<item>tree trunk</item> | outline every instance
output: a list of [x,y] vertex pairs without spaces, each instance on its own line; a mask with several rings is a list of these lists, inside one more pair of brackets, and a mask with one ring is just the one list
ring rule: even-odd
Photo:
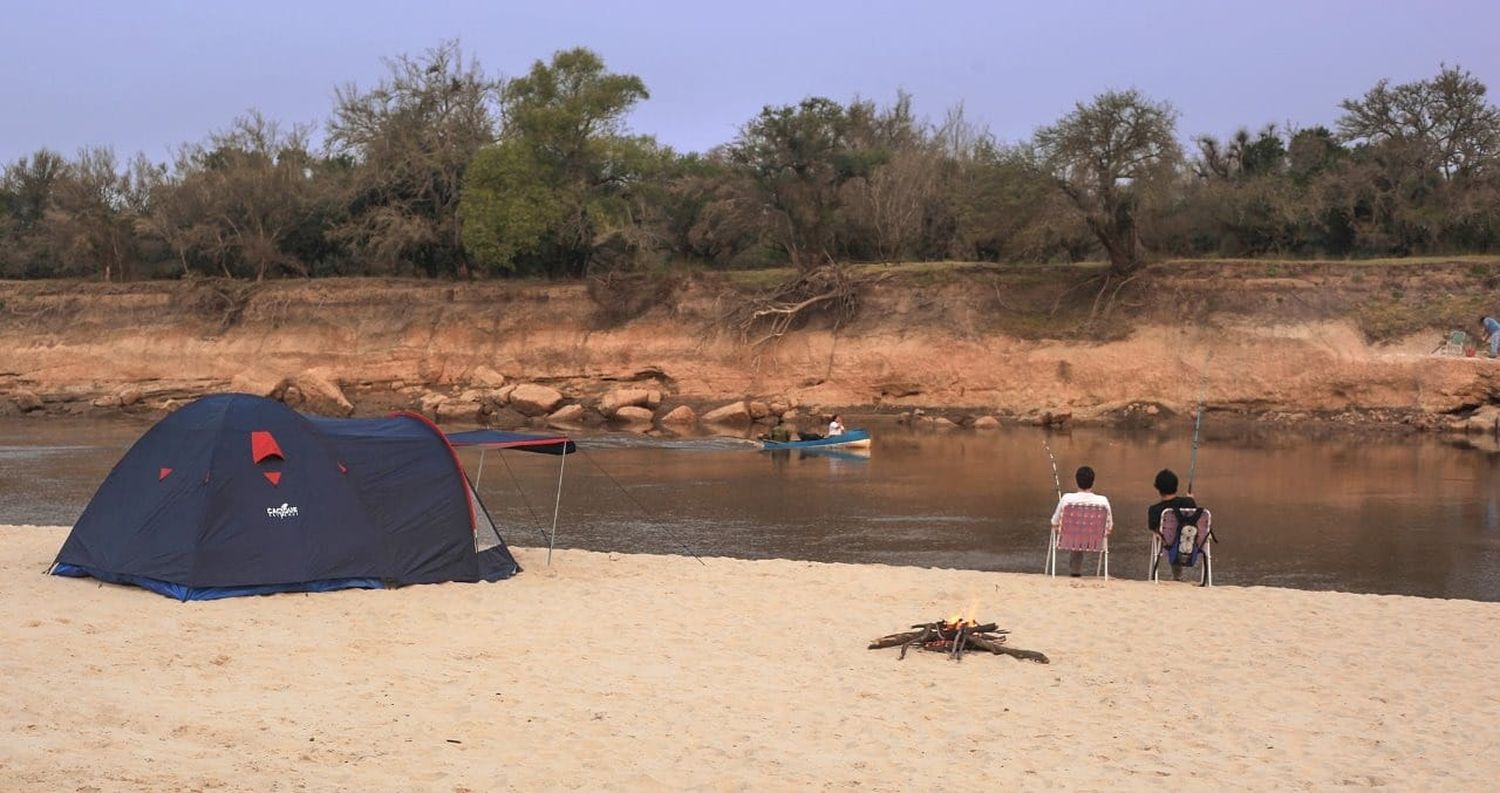
[[1109,261],[1109,275],[1114,276],[1123,276],[1131,274],[1140,269],[1146,262],[1144,251],[1128,209],[1122,207],[1117,210],[1115,219],[1106,219],[1094,214],[1086,215],[1086,223],[1104,249]]

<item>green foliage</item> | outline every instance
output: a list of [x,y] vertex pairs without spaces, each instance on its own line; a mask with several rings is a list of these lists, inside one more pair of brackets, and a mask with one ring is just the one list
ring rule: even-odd
[[501,140],[476,154],[465,187],[462,210],[464,246],[479,262],[496,271],[580,276],[586,274],[601,243],[615,237],[635,239],[635,218],[630,203],[642,190],[642,182],[657,172],[664,155],[651,139],[625,136],[622,120],[632,107],[649,95],[639,77],[609,73],[600,57],[584,48],[556,53],[549,63],[536,62],[527,76],[511,81],[504,90],[507,111]]
[[569,165],[583,167],[585,162],[568,162],[575,158],[583,158],[593,141],[623,134],[623,118],[635,104],[650,97],[639,76],[608,73],[602,59],[590,50],[576,48],[555,53],[549,63],[535,62],[527,76],[513,80],[504,89],[507,109],[505,133],[550,148],[549,155]]
[[[44,150],[0,168],[0,277],[273,277],[363,274],[580,276],[655,272],[666,260],[725,270],[786,267],[805,272],[833,261],[900,267],[903,262],[950,259],[1035,263],[1107,260],[1111,278],[1159,257],[1388,259],[1500,250],[1500,115],[1482,82],[1462,68],[1442,66],[1432,78],[1397,85],[1384,81],[1344,103],[1334,128],[1243,127],[1222,138],[1200,135],[1190,156],[1178,149],[1173,107],[1133,91],[1109,91],[1079,105],[1029,140],[1003,146],[956,107],[936,124],[915,117],[910,96],[899,93],[889,105],[815,97],[761,109],[728,143],[701,154],[680,155],[626,129],[627,116],[650,95],[640,77],[610,72],[600,56],[584,48],[561,51],[508,82],[487,74],[452,41],[418,55],[395,57],[374,87],[338,87],[323,152],[310,148],[310,132],[250,113],[162,164],[96,147],[68,157]],[[620,306],[657,293],[645,280],[601,277],[594,288],[621,291]],[[1475,291],[1496,289],[1500,275],[1477,264],[1470,270]],[[1372,327],[1398,326],[1399,309],[1372,306]]]
[[553,176],[526,145],[514,138],[480,150],[469,167],[461,208],[464,245],[478,263],[495,270],[510,273],[517,272],[517,257],[539,251],[546,236],[561,225],[568,212]]

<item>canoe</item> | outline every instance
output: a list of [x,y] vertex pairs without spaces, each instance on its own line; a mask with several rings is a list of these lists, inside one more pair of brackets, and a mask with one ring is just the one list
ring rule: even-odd
[[861,429],[849,429],[840,435],[813,440],[779,442],[773,441],[762,441],[762,450],[770,451],[775,450],[815,449],[829,448],[858,449],[869,448],[871,444],[871,439],[868,431]]

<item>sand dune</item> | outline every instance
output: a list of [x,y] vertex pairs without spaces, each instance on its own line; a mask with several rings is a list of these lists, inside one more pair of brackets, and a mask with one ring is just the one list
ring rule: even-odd
[[[1054,580],[1024,575],[869,566],[560,552],[549,569],[537,551],[516,550],[527,572],[504,583],[261,597],[184,605],[140,590],[41,575],[67,530],[0,526],[0,788],[7,790],[228,790],[469,791],[564,788],[732,790],[792,789],[1265,790],[1383,787],[1404,790],[1489,790],[1500,771],[1500,661],[1495,652],[1500,604],[1230,587],[1206,591],[1184,585]],[[1012,632],[1012,644],[1050,654],[1050,666],[977,655],[956,664],[936,655],[865,650],[868,639],[971,605]]]

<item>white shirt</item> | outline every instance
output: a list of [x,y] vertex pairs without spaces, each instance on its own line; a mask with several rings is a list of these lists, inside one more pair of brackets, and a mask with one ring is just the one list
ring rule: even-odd
[[1106,533],[1112,532],[1113,523],[1112,518],[1112,510],[1106,497],[1092,492],[1078,491],[1062,495],[1051,519],[1051,524],[1054,528],[1060,525],[1063,508],[1069,504],[1097,505],[1104,507],[1108,510],[1105,527]]
[[828,428],[828,437],[840,435],[844,432],[844,427],[839,421],[831,421]]

